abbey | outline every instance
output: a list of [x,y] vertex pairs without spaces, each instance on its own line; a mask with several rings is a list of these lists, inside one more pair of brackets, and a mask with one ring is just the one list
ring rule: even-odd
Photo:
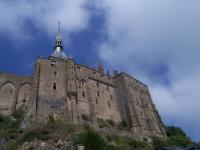
[[93,69],[83,65],[76,63],[74,59],[70,58],[65,54],[62,43],[62,38],[59,32],[56,37],[56,42],[53,53],[49,58],[38,58],[34,67],[34,76],[20,76],[4,73],[0,73],[0,114],[9,115],[21,106],[26,107],[27,113],[26,118],[31,118],[36,121],[41,122],[47,121],[50,118],[57,118],[70,119],[76,124],[83,123],[87,116],[92,125],[97,125],[97,118],[113,120],[116,123],[124,120],[127,122],[130,132],[139,135],[165,137],[165,131],[160,117],[150,95],[147,85],[125,73],[119,73],[115,70],[111,76],[109,73],[104,73],[104,69],[102,64],[99,64],[98,69]]

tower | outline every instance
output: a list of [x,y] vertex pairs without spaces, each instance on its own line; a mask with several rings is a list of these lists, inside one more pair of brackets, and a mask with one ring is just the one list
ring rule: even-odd
[[61,33],[60,27],[60,23],[59,22],[58,28],[58,32],[56,36],[56,41],[53,53],[49,58],[38,58],[35,67],[34,79],[35,83],[34,87],[35,89],[33,102],[35,102],[34,107],[37,120],[43,121],[44,122],[53,117],[54,118],[60,118],[67,119],[72,118],[70,112],[71,107],[70,106],[69,99],[70,101],[69,96],[73,95],[74,97],[73,90],[69,95],[68,88],[69,90],[68,85],[72,86],[74,85],[70,82],[72,77],[74,79],[71,74],[70,75],[68,74],[74,72],[72,67],[71,67],[74,62],[73,60],[68,58],[64,51]]

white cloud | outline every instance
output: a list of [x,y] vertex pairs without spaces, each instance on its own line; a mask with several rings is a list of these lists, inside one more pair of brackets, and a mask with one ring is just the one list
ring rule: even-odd
[[69,34],[69,33],[78,31],[85,28],[88,24],[90,15],[85,7],[87,0],[75,0],[77,1],[71,0],[36,0],[32,1],[26,0],[10,1],[2,0],[0,3],[0,17],[1,21],[0,26],[0,33],[2,34],[7,33],[11,34],[11,37],[18,38],[26,38],[30,36],[26,29],[26,22],[29,21],[36,27],[40,29],[46,30],[50,34],[57,32],[57,21],[61,21],[62,30]]
[[[136,76],[149,84],[152,92],[153,97],[166,123],[173,123],[182,127],[187,130],[194,139],[200,139],[196,135],[200,134],[200,120],[198,116],[200,109],[197,108],[200,104],[200,95],[198,91],[200,80],[200,72],[199,68],[200,60],[199,58],[200,54],[200,28],[200,20],[198,19],[200,12],[200,1],[196,0],[191,1],[181,0],[154,0],[150,1],[140,0],[102,0],[97,2],[96,1],[96,6],[104,11],[106,15],[106,27],[105,29],[108,34],[108,41],[106,41],[99,46],[99,55],[107,64],[113,68],[118,68],[131,74],[136,74]],[[155,75],[155,69],[161,64],[165,64],[167,68],[164,73],[157,72],[156,78]],[[160,81],[166,78],[169,80],[170,84],[164,84]],[[159,81],[155,79],[159,77]]]

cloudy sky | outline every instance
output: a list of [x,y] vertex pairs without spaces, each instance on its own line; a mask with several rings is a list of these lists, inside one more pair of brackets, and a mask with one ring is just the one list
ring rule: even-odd
[[149,1],[145,0],[56,0],[36,0],[32,1],[26,0],[0,0],[0,50],[1,54],[0,65],[0,71],[19,74],[32,74],[34,63],[38,56],[47,57],[52,53],[55,40],[55,35],[57,31],[57,22],[61,20],[62,33],[64,41],[65,52],[79,63],[85,64],[92,67],[97,66],[99,59],[103,63],[106,69],[110,70],[117,69],[120,71],[126,72],[148,84],[155,103],[166,125],[175,125],[183,128],[193,140],[200,141],[200,91],[198,85],[200,82],[200,71],[199,67],[200,63],[200,0],[153,0]]

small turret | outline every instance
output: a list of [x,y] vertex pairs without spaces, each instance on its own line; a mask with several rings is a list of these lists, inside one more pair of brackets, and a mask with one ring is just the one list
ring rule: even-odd
[[118,71],[117,70],[113,70],[113,77],[117,77],[118,73]]
[[103,63],[99,62],[98,71],[99,72],[103,74],[104,73],[104,69],[102,64]]

